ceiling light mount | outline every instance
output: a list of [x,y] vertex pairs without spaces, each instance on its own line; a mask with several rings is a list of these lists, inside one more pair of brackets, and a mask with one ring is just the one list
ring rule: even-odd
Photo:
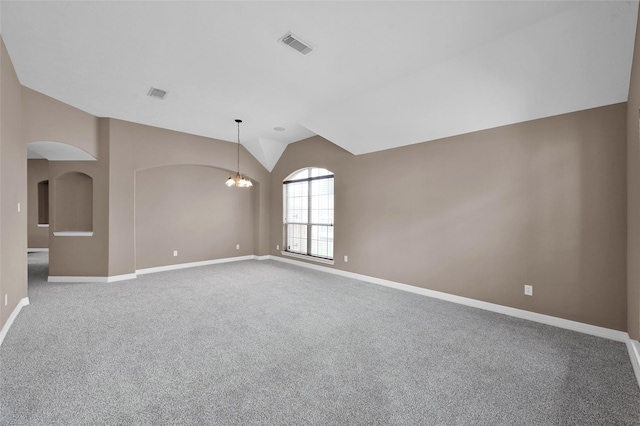
[[235,174],[230,176],[224,184],[229,187],[234,187],[247,188],[253,186],[251,180],[244,175],[240,173],[240,124],[243,120],[237,119],[235,121],[237,124],[238,133],[237,146],[237,170]]

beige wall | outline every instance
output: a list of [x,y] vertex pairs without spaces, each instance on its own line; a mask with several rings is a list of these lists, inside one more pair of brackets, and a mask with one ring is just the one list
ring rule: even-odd
[[[70,172],[79,172],[90,176],[93,180],[92,236],[50,236],[49,266],[49,276],[78,276],[101,277],[107,276],[108,266],[108,249],[109,245],[108,236],[109,225],[108,218],[109,189],[108,172],[108,161],[102,157],[97,161],[60,161],[50,162],[50,190],[53,215],[50,219],[50,229],[57,231],[70,231],[68,222],[58,216],[59,212],[56,208],[56,204],[66,202],[65,193],[60,191],[57,187],[60,183],[58,178]],[[57,221],[62,221],[64,225],[59,226]]]
[[[269,173],[246,150],[242,150],[242,170],[254,179],[255,187],[247,191],[227,188],[224,184],[229,170],[235,168],[236,154],[235,144],[111,119],[97,119],[31,90],[23,89],[23,97],[28,98],[28,105],[23,108],[23,114],[30,125],[24,126],[26,142],[36,138],[75,145],[97,155],[98,161],[83,162],[71,161],[57,161],[49,163],[51,202],[50,231],[69,231],[66,219],[60,215],[60,207],[66,204],[64,192],[58,185],[61,178],[72,172],[84,173],[93,179],[93,235],[89,237],[50,236],[49,275],[54,276],[78,276],[101,277],[130,274],[141,268],[250,254],[264,254],[268,251],[269,233]],[[204,245],[188,248],[184,236],[180,240],[168,239],[166,244],[182,246],[178,257],[167,258],[162,246],[143,246],[137,251],[144,250],[141,266],[136,264],[136,236],[143,237],[135,227],[134,218],[138,212],[144,217],[145,211],[136,211],[136,171],[171,165],[209,166],[208,170],[224,176],[209,184],[220,186],[226,196],[217,207],[221,213],[237,207],[249,207],[249,220],[241,218],[243,225],[228,227],[242,231],[219,242],[226,249],[220,250]],[[200,186],[195,193],[208,200],[216,191]],[[95,120],[97,145],[90,149],[92,133]],[[49,114],[61,118],[55,122],[42,118]],[[167,193],[166,200],[179,195]],[[240,242],[240,251],[234,248]],[[202,212],[204,218],[209,212]],[[140,189],[137,194],[143,196]]]
[[[318,136],[290,145],[272,172],[272,226],[271,255],[279,255],[274,246],[282,243],[282,180],[293,171],[308,166],[323,167],[335,172],[335,268],[619,330],[626,330],[626,246],[625,103],[612,106],[544,119],[355,157]],[[522,293],[524,284],[534,285],[534,297],[528,297]],[[343,262],[343,255],[349,255],[349,263]]]
[[[51,204],[50,231],[68,231],[65,218],[56,211],[56,206],[66,205],[63,192],[57,188],[58,179],[70,172],[84,173],[93,179],[93,236],[50,236],[50,265],[49,272],[51,276],[88,276],[99,277],[125,275],[136,271],[135,247],[135,183],[136,171],[161,166],[186,164],[210,166],[227,171],[218,173],[225,175],[237,164],[235,144],[111,119],[98,119],[24,87],[21,94],[25,101],[22,112],[27,124],[23,125],[23,141],[49,140],[77,146],[98,157],[98,161],[89,162],[63,161],[49,162]],[[242,226],[243,234],[236,237],[231,249],[215,254],[211,250],[204,254],[188,254],[188,249],[180,251],[186,256],[164,260],[164,253],[149,253],[145,261],[156,266],[200,260],[211,255],[227,257],[243,254],[267,254],[269,239],[269,173],[246,150],[242,149],[242,170],[254,179],[255,187],[249,190],[253,213],[247,226]],[[223,184],[227,176],[223,176],[221,186],[229,194],[242,193],[238,190],[226,188]],[[211,191],[203,191],[201,197],[211,197]],[[241,250],[235,250],[235,243],[241,243]],[[49,121],[49,116],[59,117]]]
[[30,159],[27,163],[28,193],[28,213],[27,222],[28,244],[29,248],[49,248],[49,227],[38,227],[39,217],[38,183],[42,181],[49,181],[49,163],[47,160],[35,159]]
[[65,143],[82,149],[96,158],[101,154],[98,149],[98,119],[92,115],[70,106],[26,87],[22,87],[23,121],[23,140],[28,143],[33,142],[47,141]]
[[[106,276],[108,261],[108,174],[109,170],[108,157],[108,138],[99,138],[101,121],[92,115],[25,87],[21,87],[22,109],[22,139],[24,143],[47,141],[63,143],[77,147],[96,157],[99,161],[49,161],[50,206],[49,271],[50,276]],[[81,172],[93,178],[93,237],[81,237],[53,236],[52,231],[68,230],[67,221],[65,217],[56,217],[56,202],[59,206],[66,202],[63,191],[56,191],[56,180],[69,172]]]
[[632,339],[640,340],[640,138],[639,134],[640,86],[640,28],[637,28],[635,47],[628,101],[627,118],[627,178],[628,224],[627,247],[627,267],[628,281],[627,296],[628,318],[628,331]]
[[[251,191],[226,188],[223,184],[229,175],[228,171],[205,166],[175,165],[141,170],[136,173],[135,190],[135,216],[136,268],[139,269],[181,263],[193,262],[253,254],[254,216]],[[178,251],[178,256],[173,256],[174,249]],[[236,249],[236,244],[240,244],[240,250]]]
[[[98,161],[49,161],[50,218],[49,259],[49,276],[75,276],[106,277],[108,269],[108,247],[109,169],[108,140],[100,131],[100,127],[109,123],[74,109],[60,102],[29,90],[23,90],[23,96],[29,99],[28,106],[23,107],[23,116],[27,117],[28,126],[22,126],[28,134],[28,127],[38,128],[38,136],[42,140],[59,142],[83,148],[93,155],[98,154]],[[60,206],[69,202],[64,190],[58,190],[59,178],[74,172],[82,173],[92,178],[93,184],[92,226],[93,236],[54,236],[52,231],[70,231],[71,223],[66,216],[62,218]],[[42,110],[63,120],[55,122],[45,119]],[[93,134],[94,123],[101,138]],[[30,138],[25,142],[33,142]],[[91,151],[87,150],[92,145]]]
[[[151,265],[156,266],[202,260],[211,255],[218,257],[228,257],[243,254],[267,254],[269,241],[269,199],[270,177],[268,171],[243,148],[241,152],[241,170],[254,180],[254,187],[248,190],[224,187],[224,182],[228,176],[228,171],[235,169],[237,152],[235,144],[112,119],[109,123],[110,155],[111,159],[109,216],[110,224],[109,251],[109,276],[128,274]],[[242,241],[241,250],[235,250],[235,241],[229,251],[226,239],[224,249],[207,249],[207,253],[186,252],[184,257],[166,259],[167,248],[158,248],[151,252],[141,253],[141,263],[136,263],[136,246],[134,237],[137,233],[133,216],[138,213],[136,196],[146,196],[140,191],[152,190],[147,186],[137,192],[136,172],[159,167],[179,165],[202,166],[227,171],[216,173],[221,182],[211,181],[209,191],[206,187],[198,186],[200,197],[213,199],[220,189],[227,191],[228,198],[216,207],[221,210],[232,209],[237,205],[245,205],[248,191],[254,211],[254,223],[244,227],[245,217],[236,217],[240,224],[234,223],[228,224],[231,229],[243,229],[242,234],[236,237]],[[159,219],[168,222],[173,219],[170,212],[157,212],[162,215]],[[176,170],[161,168],[152,173],[168,173]],[[200,212],[199,217],[206,218],[206,212]],[[152,249],[148,245],[139,250]],[[254,246],[252,251],[245,251],[250,246]]]
[[[8,318],[22,298],[27,297],[27,267],[26,263],[27,237],[27,169],[26,148],[23,142],[21,132],[21,87],[2,38],[0,36],[0,328],[6,324]],[[18,213],[18,202],[22,210]],[[8,301],[5,306],[5,295]]]

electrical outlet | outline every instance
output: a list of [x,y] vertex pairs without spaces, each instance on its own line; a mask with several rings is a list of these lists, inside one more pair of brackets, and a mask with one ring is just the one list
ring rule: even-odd
[[240,244],[236,244],[236,249],[239,250],[240,248]]
[[17,208],[18,213],[22,212],[21,211],[21,205],[18,201]]
[[173,255],[174,257],[178,256],[178,251],[176,250],[173,251]]
[[533,286],[531,285],[525,285],[524,288],[524,294],[530,296],[534,295],[533,294]]
[[348,262],[348,257],[346,254],[344,257],[344,261],[345,263]]
[[276,245],[276,250],[280,250],[280,246],[278,245]]
[[5,301],[4,299],[4,305],[7,306],[8,302],[8,294],[5,294],[5,299],[4,297]]

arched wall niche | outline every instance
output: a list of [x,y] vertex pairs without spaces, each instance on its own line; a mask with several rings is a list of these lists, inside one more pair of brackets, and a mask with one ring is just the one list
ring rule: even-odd
[[68,172],[55,178],[54,205],[54,236],[56,232],[82,232],[84,233],[93,231],[93,178],[86,174],[79,172]]
[[[53,224],[54,213],[51,207],[53,207],[53,182],[49,182],[50,163],[60,164],[72,161],[78,164],[98,164],[97,159],[85,150],[81,142],[78,147],[73,143],[66,143],[49,140],[38,140],[26,143],[27,153],[28,197],[29,201],[28,224],[28,248],[49,248],[49,237],[50,231],[57,232],[66,232],[68,230],[60,231],[60,227],[66,228],[70,226],[68,222],[72,218],[66,213],[60,215],[62,224]],[[81,224],[84,229],[88,226]],[[85,233],[92,231],[81,231]]]
[[37,207],[38,215],[38,225],[49,225],[49,179],[40,181],[37,185],[38,203]]

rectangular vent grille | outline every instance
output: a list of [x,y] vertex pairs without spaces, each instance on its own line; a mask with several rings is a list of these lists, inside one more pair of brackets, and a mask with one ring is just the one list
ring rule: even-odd
[[147,94],[148,96],[159,99],[163,100],[166,97],[167,93],[166,91],[152,87],[151,87]]
[[280,39],[283,44],[287,45],[303,55],[307,55],[309,53],[313,51],[313,47],[308,43],[304,42],[298,37],[291,33],[289,33]]

